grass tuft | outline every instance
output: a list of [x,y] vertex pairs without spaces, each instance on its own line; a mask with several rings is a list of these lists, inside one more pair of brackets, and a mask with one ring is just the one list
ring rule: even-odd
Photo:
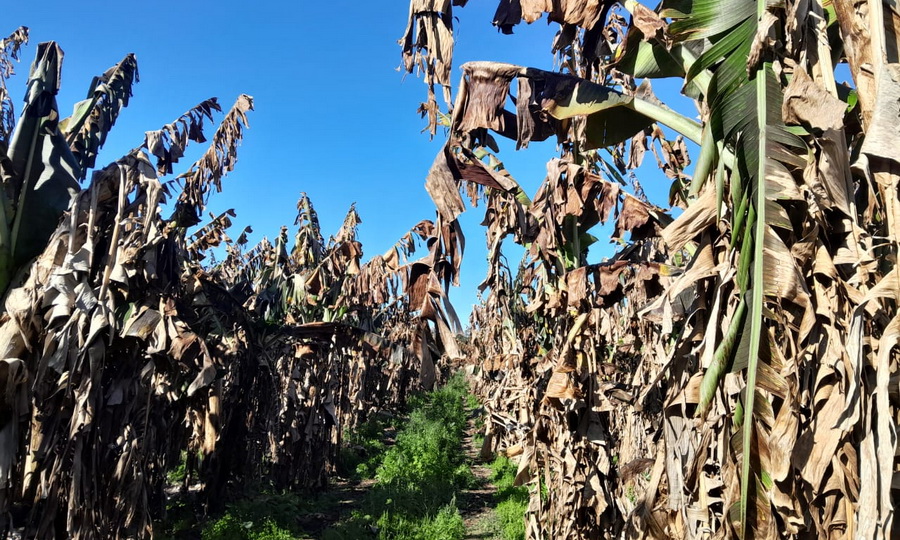
[[442,387],[432,392],[416,395],[409,400],[410,408],[408,419],[397,434],[396,443],[387,450],[375,472],[376,484],[366,495],[361,509],[355,512],[350,519],[327,531],[323,538],[327,540],[355,540],[367,538],[380,538],[402,540],[461,540],[465,534],[464,524],[455,500],[456,493],[476,482],[461,450],[466,424],[468,387],[462,375],[455,375]]
[[497,503],[495,510],[495,522],[490,527],[502,540],[525,540],[525,514],[528,506],[529,496],[528,488],[524,486],[514,486],[517,469],[517,465],[504,456],[499,456],[491,465],[491,481],[496,487],[495,499]]

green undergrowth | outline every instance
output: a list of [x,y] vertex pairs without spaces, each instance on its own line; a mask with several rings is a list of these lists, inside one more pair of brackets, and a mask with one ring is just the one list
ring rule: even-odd
[[338,473],[345,478],[356,481],[373,478],[389,446],[389,438],[396,433],[399,420],[396,416],[385,414],[378,414],[344,434],[338,467]]
[[489,528],[496,538],[504,540],[525,540],[525,513],[527,509],[529,498],[528,488],[524,486],[515,486],[514,482],[517,470],[517,465],[504,456],[498,456],[491,465],[491,481],[496,487],[495,499],[497,503]]
[[167,474],[167,479],[170,484],[176,485],[184,483],[187,473],[187,451],[181,451],[179,463],[171,470]]
[[[359,508],[346,519],[321,533],[326,540],[354,540],[377,539],[406,540],[461,540],[465,533],[464,523],[456,503],[456,494],[476,482],[461,448],[468,414],[479,405],[470,395],[464,378],[457,374],[438,390],[413,396],[409,399],[407,415],[377,414],[344,435],[337,466],[339,476],[355,482],[370,478],[377,480],[366,494]],[[317,515],[332,511],[339,504],[338,495],[327,492],[316,495],[305,495],[252,490],[240,499],[226,505],[224,512],[208,518],[201,517],[202,511],[195,500],[177,499],[169,505],[168,520],[155,526],[154,536],[162,539],[241,540],[290,540],[311,537],[301,525],[311,525]],[[184,464],[180,463],[169,475],[170,484],[180,483],[184,477]]]
[[316,512],[332,501],[322,497],[302,497],[293,493],[268,494],[264,493],[235,502],[222,517],[209,524],[203,531],[201,535],[202,540],[289,540],[302,537],[304,532],[298,524],[298,517]]
[[461,374],[451,378],[444,386],[434,391],[412,397],[409,401],[409,416],[397,433],[395,444],[385,451],[375,471],[376,483],[367,494],[360,509],[354,511],[351,517],[325,532],[324,540],[356,540],[370,538],[398,540],[461,540],[465,533],[463,519],[456,504],[456,493],[476,482],[462,451],[462,441],[466,425],[468,387]]
[[169,510],[169,519],[156,527],[154,537],[163,539],[240,540],[291,540],[308,537],[300,524],[301,517],[322,512],[338,502],[327,493],[314,496],[303,496],[293,493],[258,492],[251,494],[226,506],[224,513],[208,520],[198,521],[196,517],[198,509],[182,503],[173,504]]

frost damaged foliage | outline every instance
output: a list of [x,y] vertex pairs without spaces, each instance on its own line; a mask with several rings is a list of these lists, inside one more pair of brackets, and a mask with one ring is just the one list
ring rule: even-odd
[[12,100],[7,91],[6,82],[15,72],[14,63],[18,61],[21,47],[28,43],[28,28],[23,26],[18,28],[11,34],[0,41],[0,144],[7,146],[15,124],[15,114]]
[[[46,117],[36,140],[47,148],[13,141],[11,159],[3,158],[3,198],[3,248],[17,220],[37,218],[17,212],[22,191],[34,188],[17,169],[27,152],[64,155],[68,168],[53,160],[39,163],[45,177],[59,175],[64,199],[53,219],[41,223],[50,231],[27,246],[37,258],[5,259],[8,282],[0,326],[0,536],[10,531],[28,538],[132,538],[153,536],[152,524],[165,513],[167,473],[188,455],[183,490],[199,488],[199,501],[213,510],[245,486],[259,481],[280,488],[314,489],[324,486],[335,465],[342,434],[377,410],[401,406],[410,390],[431,386],[439,375],[436,365],[444,350],[457,357],[454,333],[459,325],[446,299],[446,287],[456,280],[464,246],[456,223],[423,221],[388,254],[364,265],[356,231],[360,219],[352,208],[336,236],[324,241],[312,203],[304,195],[298,204],[297,230],[291,252],[286,231],[248,251],[249,226],[232,241],[228,232],[235,211],[228,210],[189,233],[205,209],[209,196],[233,168],[253,101],[243,94],[224,115],[205,153],[181,175],[169,176],[191,142],[205,142],[204,127],[222,109],[213,97],[158,130],[147,132],[142,143],[122,158],[92,174],[83,191],[76,180],[92,161],[119,109],[127,104],[131,82],[120,78],[138,73],[133,55],[93,82],[88,101],[80,103],[71,119],[57,126],[55,101],[62,51],[53,42],[41,45],[32,72],[26,110],[38,110],[20,121],[17,132]],[[411,263],[405,259],[424,244],[428,255]],[[175,201],[176,211],[168,220],[162,214],[165,203]],[[223,245],[226,259],[217,263],[212,249]]]
[[[511,456],[521,452],[518,482],[545,486],[551,497],[544,499],[536,489],[529,510],[529,533],[533,538],[549,534],[575,538],[590,531],[620,531],[624,511],[613,504],[618,481],[613,459],[643,460],[643,450],[654,449],[643,414],[635,417],[632,410],[659,409],[659,395],[640,396],[639,389],[656,376],[662,359],[653,364],[640,362],[640,350],[658,344],[653,324],[638,317],[637,310],[671,283],[671,268],[657,261],[661,258],[658,236],[664,216],[657,208],[626,193],[618,185],[563,160],[548,163],[548,175],[528,209],[531,232],[516,231],[529,249],[514,278],[498,256],[485,285],[491,292],[472,317],[473,341],[484,359],[482,389],[490,398],[485,404],[492,421],[488,427],[485,450],[504,451]],[[587,265],[586,254],[594,238],[580,231],[614,218],[617,233],[635,242],[609,262]],[[488,223],[490,237],[505,236],[495,229],[509,227],[501,218]],[[617,447],[617,441],[629,441],[625,448]]]
[[[631,1],[603,16],[603,23],[563,19],[553,50],[562,56],[561,74],[483,61],[464,65],[447,141],[425,183],[441,214],[454,217],[464,210],[461,188],[484,199],[490,266],[483,303],[472,314],[472,341],[489,419],[483,455],[501,451],[520,460],[517,481],[532,486],[527,518],[529,538],[885,538],[896,533],[892,495],[899,414],[893,375],[900,370],[897,255],[898,191],[898,15],[894,5],[878,2],[789,2],[782,4],[696,0],[692,3],[668,2],[654,10]],[[533,200],[524,195],[495,155],[497,133],[524,147],[537,132],[557,137],[561,152]],[[676,220],[646,201],[636,178],[623,178],[651,151],[671,184],[669,203],[684,208]],[[668,110],[646,91],[647,78],[683,77],[685,94],[696,102],[700,123]],[[613,216],[621,248],[609,261],[588,265],[589,227]],[[509,27],[523,19],[529,22],[558,3],[501,2],[496,20]],[[515,273],[508,267],[501,245],[507,236],[526,247],[526,256]],[[847,62],[856,87],[835,82],[835,65]],[[701,145],[692,175],[685,139]]]
[[204,209],[213,188],[218,192],[222,191],[221,179],[233,169],[236,163],[237,147],[243,135],[243,131],[248,125],[246,113],[254,108],[251,96],[241,95],[226,115],[213,137],[212,143],[208,149],[188,171],[178,176],[175,180],[184,184],[176,206],[176,220],[179,226],[189,227],[200,223],[200,213]]
[[595,0],[501,0],[495,14],[493,24],[506,34],[512,33],[512,27],[518,24],[523,20],[530,24],[540,18],[544,13],[548,13],[548,19],[552,22],[574,25],[589,30],[601,24],[605,19],[605,15],[613,3]]
[[46,537],[102,538],[149,534],[151,518],[160,509],[166,466],[176,449],[169,447],[185,429],[178,418],[206,418],[194,440],[215,441],[216,395],[207,392],[216,375],[215,363],[227,347],[219,340],[204,340],[194,324],[197,314],[187,300],[190,271],[183,263],[184,238],[159,216],[160,206],[168,196],[143,145],[119,160],[93,174],[90,185],[73,199],[67,212],[30,270],[26,282],[7,293],[0,329],[5,369],[4,401],[10,413],[4,420],[1,455],[3,516],[11,506],[17,509],[17,520],[3,522],[3,528],[24,526],[25,534]]
[[453,48],[453,6],[464,6],[468,0],[411,0],[406,30],[399,41],[402,48],[402,66],[406,73],[412,73],[416,70],[421,71],[428,88],[428,100],[420,105],[419,112],[429,120],[427,128],[434,137],[441,112],[435,94],[435,85],[441,85],[445,103],[449,106],[451,101],[451,75]]

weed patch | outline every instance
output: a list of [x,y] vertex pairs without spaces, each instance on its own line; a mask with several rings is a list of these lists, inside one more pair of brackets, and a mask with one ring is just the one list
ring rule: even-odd
[[518,467],[505,456],[499,456],[491,465],[491,481],[496,487],[495,499],[497,503],[495,510],[495,522],[491,528],[504,540],[525,540],[525,513],[527,509],[529,498],[528,488],[524,486],[513,486]]
[[201,510],[197,505],[192,505],[182,501],[176,501],[170,506],[169,518],[166,522],[157,524],[154,536],[165,540],[196,538],[203,540],[291,540],[306,536],[299,520],[302,516],[318,513],[337,502],[327,494],[311,497],[302,497],[293,493],[263,493],[251,495],[227,505],[225,512],[216,518],[208,521],[198,521],[196,517]]
[[340,475],[351,480],[357,480],[373,478],[379,465],[383,459],[388,447],[385,441],[385,433],[396,429],[397,419],[392,416],[378,415],[361,424],[351,431],[344,433],[343,442],[338,466]]
[[264,493],[238,501],[229,506],[225,514],[205,526],[201,534],[201,540],[291,540],[297,538],[303,532],[297,524],[298,515],[308,512],[306,501],[293,493],[269,494]]
[[[440,389],[410,397],[408,414],[402,425],[395,416],[377,415],[345,435],[339,463],[339,473],[349,479],[375,478],[377,482],[366,494],[359,509],[355,510],[348,519],[324,531],[324,540],[390,539],[395,540],[461,540],[465,534],[464,522],[456,503],[456,494],[476,482],[462,451],[462,442],[468,414],[478,404],[469,397],[468,386],[462,376],[454,376]],[[288,540],[304,537],[302,516],[317,515],[325,506],[336,504],[327,493],[314,497],[301,497],[295,494],[258,493],[228,505],[225,512],[215,519],[205,522],[182,520],[179,512],[169,524],[159,527],[162,538],[197,538],[197,531],[201,540]],[[385,442],[395,432],[393,446]],[[173,476],[182,474],[177,468]]]
[[167,479],[169,484],[176,485],[184,483],[187,473],[187,452],[182,450],[178,465],[167,473]]
[[461,540],[465,532],[462,518],[456,505],[455,496],[462,489],[473,484],[475,480],[461,450],[463,436],[466,424],[468,388],[463,376],[453,376],[441,389],[411,397],[408,419],[397,435],[395,444],[384,452],[382,461],[375,471],[376,485],[369,491],[360,510],[356,511],[350,519],[325,532],[325,540],[355,540],[363,538],[378,538],[404,540]]

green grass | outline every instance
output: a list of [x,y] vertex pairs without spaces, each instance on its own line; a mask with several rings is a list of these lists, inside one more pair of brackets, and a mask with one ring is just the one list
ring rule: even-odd
[[338,466],[338,471],[341,476],[354,480],[373,478],[388,448],[385,441],[386,433],[396,429],[397,418],[377,415],[356,427],[357,428],[344,434]]
[[278,494],[263,493],[237,501],[228,507],[227,511],[219,518],[208,523],[201,532],[201,540],[291,540],[299,537],[303,532],[297,524],[297,517],[313,511],[309,504],[320,504],[319,500],[302,498],[292,493],[284,493]]
[[466,397],[466,407],[469,409],[475,409],[480,408],[481,404],[478,398],[473,394],[469,393]]
[[197,519],[203,510],[196,504],[192,505],[183,500],[175,500],[170,504],[168,519],[155,525],[154,537],[166,540],[184,539],[221,540],[287,540],[307,537],[300,524],[300,518],[325,511],[337,504],[337,495],[329,493],[307,496],[290,493],[255,492],[227,505],[224,513],[209,520]]
[[491,465],[491,481],[496,487],[495,499],[497,503],[495,510],[494,522],[488,526],[498,537],[504,540],[525,540],[525,514],[528,506],[529,496],[528,488],[524,486],[513,486],[517,470],[517,465],[504,456],[499,456]]
[[243,521],[230,513],[226,514],[210,524],[201,534],[201,540],[294,540],[300,537],[280,526],[271,519],[264,519],[261,523],[250,521]]
[[187,471],[187,451],[182,451],[180,455],[179,464],[167,473],[167,479],[169,484],[182,484],[185,479]]
[[[404,540],[461,540],[465,534],[464,522],[456,503],[456,494],[476,481],[461,449],[468,416],[479,403],[470,396],[464,377],[453,376],[444,386],[432,392],[415,395],[409,399],[408,414],[401,424],[399,417],[377,415],[345,434],[338,466],[339,473],[349,479],[376,478],[376,482],[350,517],[324,532],[324,540],[354,540],[377,539]],[[160,538],[200,538],[204,540],[288,540],[306,537],[301,529],[302,517],[316,514],[338,502],[327,493],[311,497],[288,493],[271,493],[263,491],[250,494],[226,506],[224,513],[208,521],[198,520],[196,510],[183,501],[174,503],[167,523],[160,525],[155,531]],[[183,465],[173,471],[173,476],[183,480]],[[391,446],[387,440],[395,432],[394,442]]]
[[357,540],[369,538],[400,540],[461,540],[465,533],[462,517],[456,505],[455,495],[462,489],[473,484],[475,480],[461,450],[467,415],[468,388],[463,376],[457,375],[436,391],[411,397],[409,417],[397,434],[396,443],[387,450],[375,472],[376,484],[367,494],[360,509],[348,520],[327,531],[323,538],[327,540]]

